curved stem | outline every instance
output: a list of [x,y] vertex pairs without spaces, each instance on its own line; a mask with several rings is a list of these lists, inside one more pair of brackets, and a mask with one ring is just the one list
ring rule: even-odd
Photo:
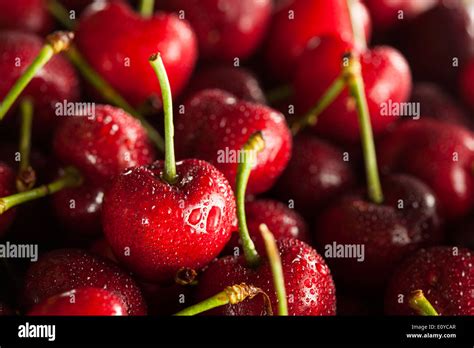
[[73,45],[67,52],[67,56],[80,72],[85,79],[98,91],[106,101],[121,108],[129,113],[140,121],[142,125],[146,130],[150,139],[160,151],[164,152],[164,141],[160,134],[156,130],[147,120],[124,99],[119,93],[114,90],[110,84],[106,81],[89,65],[85,59]]
[[150,63],[158,78],[161,90],[163,103],[165,136],[165,153],[164,176],[164,180],[171,184],[175,182],[177,178],[174,147],[174,137],[173,110],[171,89],[165,66],[159,53],[151,56],[150,59]]
[[67,10],[61,3],[56,0],[48,0],[47,3],[47,8],[51,15],[66,28],[69,30],[73,30],[75,26],[75,24],[71,19],[68,14]]
[[0,198],[0,215],[10,209],[23,203],[38,199],[55,193],[63,189],[75,187],[79,186],[82,182],[82,178],[77,170],[71,166],[64,169],[64,174],[58,179],[49,184],[40,186],[32,190]]
[[316,124],[318,117],[327,107],[333,103],[335,99],[339,96],[344,89],[346,85],[345,80],[342,74],[341,75],[334,80],[334,81],[315,105],[315,106],[308,111],[305,115],[294,122],[291,126],[291,128],[293,135],[296,135],[299,131],[307,126],[312,126]]
[[284,277],[283,272],[282,264],[279,251],[274,237],[265,224],[261,224],[259,227],[264,241],[272,273],[273,280],[278,302],[278,316],[288,316],[288,309],[287,296]]
[[410,297],[409,302],[410,307],[416,311],[419,315],[426,316],[437,316],[439,315],[432,305],[431,304],[424,295],[422,290],[417,290],[412,292],[412,296]]
[[17,191],[22,192],[31,189],[34,185],[36,180],[36,176],[34,171],[30,165],[29,156],[30,158],[31,142],[31,134],[33,115],[33,101],[29,98],[25,98],[21,101],[20,106],[21,116],[20,141],[19,145],[20,157],[19,171],[16,180]]
[[287,84],[276,87],[266,93],[266,99],[269,105],[270,104],[274,104],[278,102],[282,101],[288,98],[294,94],[294,91],[291,85]]
[[354,7],[356,6],[355,2],[360,0],[346,0],[346,2],[351,23],[354,41],[357,47],[363,50],[367,50],[367,39],[363,25],[362,21],[358,20],[358,19],[354,13]]
[[11,88],[0,105],[0,122],[20,95],[30,82],[37,74],[50,60],[54,55],[68,49],[69,46],[74,36],[73,32],[62,32],[58,31],[48,36],[45,44],[31,64],[26,69],[24,72]]
[[273,315],[270,301],[268,295],[260,289],[253,286],[242,283],[241,284],[230,286],[226,288],[221,292],[197,304],[191,306],[175,314],[175,316],[191,316],[199,314],[209,310],[229,304],[234,305],[242,302],[247,299],[251,299],[261,293],[264,297],[266,314]]
[[371,123],[369,110],[365,93],[364,83],[361,72],[361,67],[359,58],[352,54],[345,57],[349,59],[347,64],[342,64],[344,73],[348,86],[350,95],[355,99],[359,121],[360,132],[364,158],[368,189],[368,195],[370,200],[375,203],[383,203],[383,194],[379,176],[374,139]]
[[146,18],[149,18],[153,16],[154,10],[154,0],[140,0],[139,5],[139,11],[142,16]]
[[236,197],[239,234],[246,261],[249,266],[253,268],[258,266],[260,262],[260,257],[250,236],[246,220],[245,205],[245,194],[247,185],[251,171],[257,159],[257,154],[264,149],[265,145],[261,132],[257,132],[252,135],[243,147],[241,151],[241,160],[238,166],[236,178]]

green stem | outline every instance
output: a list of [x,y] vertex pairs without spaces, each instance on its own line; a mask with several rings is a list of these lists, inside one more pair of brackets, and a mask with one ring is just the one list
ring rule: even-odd
[[149,18],[153,16],[154,10],[154,0],[140,0],[139,5],[139,11],[142,16],[146,18]]
[[278,316],[288,316],[288,309],[287,296],[284,277],[283,272],[282,264],[279,251],[274,237],[265,224],[261,224],[259,227],[264,241],[272,273],[273,280],[278,302]]
[[73,30],[75,26],[75,24],[70,18],[67,10],[61,3],[56,0],[48,0],[47,3],[47,8],[51,15],[66,28],[69,30]]
[[1,121],[20,95],[30,82],[37,74],[50,60],[54,55],[68,49],[69,46],[74,36],[72,32],[55,32],[46,38],[46,44],[42,47],[39,53],[30,65],[26,69],[7,94],[0,105],[0,121]]
[[175,182],[177,178],[174,147],[174,137],[173,110],[171,89],[165,66],[159,53],[151,56],[150,59],[150,63],[158,78],[161,90],[164,114],[165,146],[164,180],[171,184]]
[[361,72],[361,67],[359,58],[352,54],[350,54],[343,59],[349,59],[347,63],[342,64],[344,73],[348,86],[350,95],[355,99],[359,122],[366,174],[367,178],[368,192],[369,199],[375,203],[383,203],[383,194],[379,176],[374,139],[371,123],[369,110],[365,93],[364,83]]
[[33,115],[33,101],[29,98],[24,98],[20,104],[20,108],[22,120],[21,119],[20,138],[19,148],[20,154],[20,159],[19,170],[16,180],[17,191],[22,192],[30,189],[34,186],[36,179],[35,173],[30,165],[31,135]]
[[422,290],[415,290],[417,291],[413,291],[412,295],[409,300],[409,304],[412,309],[416,310],[419,315],[426,316],[436,316],[440,315],[437,312],[428,300],[424,295]]
[[77,170],[71,166],[64,169],[64,174],[58,179],[49,184],[40,186],[32,190],[0,198],[0,215],[4,213],[8,210],[23,203],[38,199],[55,193],[63,189],[75,187],[79,186],[82,182],[82,178]]
[[266,314],[273,315],[270,301],[268,295],[260,289],[253,286],[242,283],[241,284],[230,286],[226,288],[221,292],[201,302],[191,306],[175,314],[175,316],[191,316],[199,314],[218,307],[224,306],[228,304],[235,305],[247,299],[251,299],[260,294],[264,295],[265,309]]
[[84,77],[96,90],[100,92],[103,98],[108,102],[121,108],[129,113],[140,121],[142,125],[146,130],[150,139],[160,151],[164,152],[164,141],[162,137],[150,123],[137,111],[117,92],[113,88],[110,84],[106,81],[89,65],[85,59],[73,45],[67,52],[68,58],[76,67]]
[[294,91],[291,85],[283,85],[275,88],[271,90],[266,93],[266,99],[269,105],[270,104],[274,104],[281,101],[285,100],[291,96],[293,95]]
[[334,101],[341,93],[346,86],[345,80],[342,74],[337,78],[336,78],[320,99],[318,101],[305,115],[297,120],[292,124],[291,128],[293,135],[296,135],[299,131],[307,126],[311,126],[315,125],[320,114],[330,105],[334,102]]
[[258,266],[260,262],[260,257],[250,236],[246,220],[245,205],[245,197],[246,189],[249,177],[257,158],[257,154],[263,150],[266,144],[260,131],[252,135],[243,147],[241,152],[242,157],[237,170],[236,181],[236,197],[239,234],[245,258],[249,266],[254,268]]
[[359,20],[354,13],[354,7],[356,6],[355,2],[360,0],[346,0],[347,5],[352,29],[354,41],[359,48],[363,50],[367,49],[367,39],[363,25],[362,21]]

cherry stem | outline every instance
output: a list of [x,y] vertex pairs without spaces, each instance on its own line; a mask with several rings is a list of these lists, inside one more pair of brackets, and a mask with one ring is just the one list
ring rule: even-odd
[[264,241],[272,273],[273,280],[278,302],[278,316],[288,316],[288,309],[287,296],[283,271],[280,255],[276,241],[273,235],[268,228],[266,224],[261,224],[259,228]]
[[296,120],[291,126],[292,133],[295,135],[300,131],[307,126],[311,126],[315,125],[319,116],[327,107],[333,103],[335,99],[339,96],[346,86],[345,80],[342,74],[337,78],[336,78],[330,86],[324,93],[323,95],[313,107],[302,117]]
[[238,166],[236,178],[236,197],[239,234],[244,253],[245,259],[250,267],[254,268],[258,266],[260,262],[260,257],[250,236],[246,220],[245,205],[245,196],[247,184],[250,176],[251,171],[256,163],[257,159],[257,154],[263,150],[265,146],[265,143],[261,132],[257,132],[250,136],[248,140],[241,150],[240,162]]
[[270,299],[267,294],[260,289],[253,286],[242,283],[227,287],[221,292],[203,301],[189,307],[175,314],[175,316],[193,316],[207,311],[212,309],[230,304],[233,305],[240,303],[247,299],[251,299],[261,293],[264,297],[266,314],[273,315]]
[[55,193],[63,189],[68,188],[76,187],[82,184],[82,177],[76,169],[72,167],[68,167],[64,169],[64,174],[56,180],[46,185],[43,185],[29,191],[23,192],[0,198],[0,215],[4,213],[8,210],[23,203],[38,199]]
[[354,7],[356,6],[355,2],[360,0],[346,0],[347,5],[352,29],[354,41],[358,47],[364,50],[367,49],[367,39],[363,25],[362,21],[358,20],[354,12]]
[[89,65],[85,59],[73,45],[67,52],[67,56],[80,72],[85,79],[98,91],[106,101],[121,108],[129,113],[140,121],[142,125],[146,130],[149,138],[160,151],[164,152],[164,141],[162,137],[154,127],[136,110],[117,92],[113,88],[110,84],[106,81]]
[[46,44],[41,49],[37,56],[15,83],[6,96],[0,105],[0,121],[1,121],[20,95],[30,82],[37,74],[50,60],[54,55],[66,50],[67,50],[74,36],[72,32],[57,31],[49,35],[46,39]]
[[22,192],[30,189],[35,185],[36,177],[34,170],[30,165],[31,135],[33,115],[33,101],[29,98],[23,98],[20,104],[21,118],[20,139],[19,146],[20,158],[19,171],[16,180],[17,191]]
[[412,296],[410,297],[409,302],[410,307],[416,311],[419,315],[426,316],[436,316],[440,315],[437,312],[428,300],[424,295],[422,290],[416,290],[412,292]]
[[271,90],[266,93],[266,99],[269,105],[270,104],[274,104],[281,101],[285,100],[294,94],[294,91],[291,85],[286,84],[277,87]]
[[374,139],[370,118],[369,110],[365,93],[365,89],[361,71],[361,65],[358,57],[350,53],[343,58],[343,71],[349,90],[350,95],[355,99],[359,122],[366,173],[369,199],[373,202],[379,204],[383,202],[383,194],[379,176]]
[[139,5],[139,11],[142,16],[146,18],[149,18],[153,16],[154,10],[154,0],[140,0]]
[[69,30],[73,30],[75,26],[75,24],[70,18],[67,10],[61,3],[56,0],[48,0],[47,3],[47,8],[51,15],[66,28]]
[[158,78],[161,90],[164,114],[165,144],[164,180],[171,184],[177,180],[175,157],[174,144],[173,107],[171,89],[167,73],[162,59],[160,53],[150,56],[150,63]]

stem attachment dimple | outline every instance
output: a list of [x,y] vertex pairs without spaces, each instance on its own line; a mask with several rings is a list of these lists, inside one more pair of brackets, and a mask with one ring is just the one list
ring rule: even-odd
[[35,184],[36,178],[36,174],[30,164],[31,136],[33,116],[33,101],[27,97],[21,100],[20,106],[21,116],[20,141],[19,145],[20,157],[20,162],[19,169],[16,180],[16,186],[18,191],[21,192],[31,189]]
[[436,316],[440,315],[437,312],[428,300],[424,295],[422,290],[417,290],[413,291],[409,300],[409,304],[411,308],[415,310],[419,315],[426,316]]

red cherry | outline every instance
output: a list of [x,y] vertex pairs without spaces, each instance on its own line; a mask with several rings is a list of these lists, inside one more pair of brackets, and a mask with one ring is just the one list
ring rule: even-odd
[[[56,103],[65,101],[72,102],[78,101],[79,95],[79,82],[75,72],[71,65],[63,57],[55,55],[32,80],[21,95],[27,95],[34,99],[34,127],[41,135],[54,128],[57,123],[58,118],[56,117],[55,108]],[[2,77],[0,84],[0,101],[4,98],[13,85],[31,63],[43,46],[42,40],[35,35],[22,32],[10,31],[0,32],[0,73]]]
[[[261,200],[250,201],[245,203],[246,220],[250,235],[258,251],[264,253],[265,251],[265,245],[260,232],[260,225],[265,224],[272,233],[275,239],[290,238],[294,238],[309,243],[310,239],[308,227],[305,221],[297,212],[280,202],[267,199],[259,199]],[[239,235],[234,233],[226,248],[232,253],[235,252],[235,248],[239,248]]]
[[97,185],[101,186],[109,184],[111,179],[125,169],[132,166],[150,164],[153,160],[154,152],[147,136],[146,130],[141,126],[140,122],[121,109],[106,105],[96,105],[94,117],[70,117],[62,122],[56,131],[53,141],[54,151],[57,157],[62,163],[72,165],[78,168],[87,180]]
[[119,296],[127,306],[129,315],[146,315],[146,307],[141,293],[134,280],[116,265],[80,249],[58,249],[44,255],[35,263],[31,265],[25,277],[25,286],[23,296],[25,302],[28,307],[41,302],[51,297],[74,289],[94,287],[108,290]]
[[[4,162],[0,162],[0,197],[8,196],[16,192],[15,181],[16,176],[12,169]],[[16,213],[16,209],[12,209],[0,215],[0,238],[4,235],[12,223],[14,219]]]
[[11,1],[5,0],[0,2],[0,30],[18,30],[36,33],[43,35],[47,34],[53,29],[53,21],[45,5],[45,0],[21,0]]
[[263,38],[270,20],[272,9],[272,4],[271,0],[168,0],[158,6],[165,9],[174,11],[186,18],[191,24],[197,35],[200,55],[205,59],[224,60],[231,61],[236,58],[244,59],[249,57],[256,49]]
[[162,52],[162,56],[167,68],[173,95],[177,96],[181,92],[192,72],[197,54],[197,46],[195,37],[187,22],[174,15],[161,13],[156,13],[152,18],[146,19],[137,14],[125,3],[116,2],[90,6],[82,16],[77,29],[76,42],[81,52],[96,71],[102,76],[123,96],[132,104],[139,105],[145,102],[151,96],[161,97],[161,93],[152,70],[148,63],[149,56],[158,51]]
[[422,290],[428,300],[435,309],[439,315],[451,316],[456,315],[474,315],[473,291],[474,287],[474,256],[470,250],[453,247],[435,247],[420,250],[405,261],[393,276],[387,290],[385,300],[385,312],[390,315],[413,315],[417,313],[409,307],[408,300],[414,290]]
[[51,297],[35,305],[27,314],[31,316],[118,316],[127,315],[127,308],[120,296],[110,291],[98,288],[80,288],[57,295]]
[[252,171],[247,189],[248,194],[254,194],[264,192],[270,188],[284,169],[289,159],[292,141],[290,132],[287,126],[283,115],[276,111],[265,106],[238,100],[228,93],[218,90],[205,90],[197,94],[185,103],[185,115],[178,115],[176,122],[176,128],[180,135],[176,140],[176,151],[179,158],[197,157],[209,162],[222,172],[234,188],[240,150],[253,133],[262,131],[266,147],[257,155],[257,163]]
[[[387,46],[380,46],[365,52],[361,55],[362,75],[363,76],[373,131],[376,136],[384,131],[388,125],[396,121],[397,117],[389,114],[384,115],[382,105],[386,104],[389,112],[388,102],[395,104],[408,101],[412,87],[410,69],[404,57],[396,50]],[[296,99],[296,109],[298,114],[304,114],[312,108],[341,73],[341,60],[344,54],[351,49],[351,45],[335,38],[323,37],[317,45],[302,56],[296,70],[294,84]],[[353,105],[346,88],[339,96],[326,110],[319,115],[314,130],[319,134],[333,140],[348,143],[353,143],[359,140],[360,134],[356,109]]]
[[[421,247],[433,244],[442,240],[440,225],[436,210],[437,206],[434,194],[427,186],[417,179],[403,175],[386,177],[383,181],[384,197],[384,204],[377,204],[367,201],[365,197],[365,189],[344,196],[326,209],[318,220],[315,230],[315,238],[320,249],[325,251],[325,256],[336,278],[346,285],[351,289],[380,290],[395,267],[406,255]],[[337,254],[339,248],[348,246],[364,246],[363,253],[355,255]]]
[[474,75],[474,58],[471,58],[468,63],[466,63],[460,76],[460,84],[459,82],[460,89],[460,93],[463,99],[470,108],[474,110],[474,81],[473,83]]
[[[288,301],[288,309],[289,315],[335,315],[336,305],[335,290],[330,271],[323,259],[316,251],[303,242],[295,239],[287,238],[277,241],[280,253]],[[247,283],[262,289],[270,298],[274,311],[277,307],[276,294],[273,286],[272,275],[269,264],[264,260],[256,270],[247,267],[246,262],[243,256],[237,257],[227,256],[212,263],[203,273],[198,283],[196,296],[198,300],[206,299],[219,292],[226,287],[234,284]],[[261,296],[257,296],[253,299],[245,301],[235,305],[229,305],[206,312],[206,314],[235,315],[263,315],[265,307]]]
[[149,166],[130,168],[115,179],[106,194],[103,209],[103,224],[106,237],[118,259],[142,278],[151,282],[165,282],[172,279],[180,268],[189,268],[198,269],[204,266],[219,254],[229,239],[235,218],[235,205],[233,192],[224,176],[210,164],[197,160],[187,160],[177,163],[177,181],[171,185],[163,179],[164,163],[160,160]]
[[401,172],[410,174],[422,180],[432,188],[439,202],[441,214],[451,220],[465,215],[474,205],[474,178],[472,172],[472,166],[474,159],[474,137],[472,133],[462,127],[433,120],[423,119],[418,121],[402,122],[381,140],[378,147],[378,158],[380,167],[383,172]]
[[167,286],[157,285],[159,284],[140,283],[141,287],[144,293],[145,298],[149,307],[148,311],[149,315],[160,315],[158,316],[172,315],[189,306],[193,301],[194,286],[174,284]]
[[344,155],[342,150],[324,141],[312,136],[302,134],[295,137],[292,156],[290,162],[275,186],[275,191],[277,196],[286,202],[290,200],[294,201],[295,209],[303,214],[304,216],[311,217],[331,200],[353,185],[355,181],[355,174],[349,163],[344,161]]

